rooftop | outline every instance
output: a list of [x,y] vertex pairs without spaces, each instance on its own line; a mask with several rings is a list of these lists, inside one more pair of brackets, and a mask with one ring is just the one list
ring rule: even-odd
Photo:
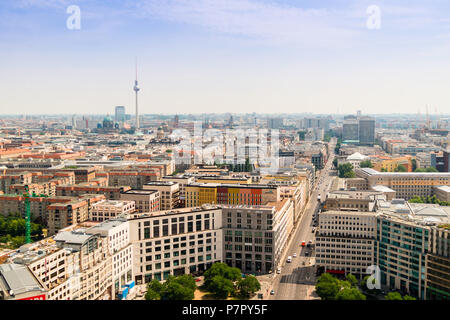
[[438,189],[447,193],[450,193],[450,186],[439,186],[435,188]]
[[81,245],[87,241],[93,235],[84,233],[84,229],[79,229],[76,231],[63,231],[58,233],[53,239],[58,242],[63,242],[71,244],[77,244]]
[[7,292],[9,295],[12,289],[14,295],[17,295],[29,292],[38,291],[43,291],[42,287],[35,277],[32,274],[27,267],[19,264],[12,263],[8,264],[4,264],[0,265],[0,289]]
[[141,213],[134,215],[127,220],[135,220],[147,218],[152,217],[156,217],[168,215],[183,214],[195,212],[206,211],[219,209],[222,207],[218,205],[209,205],[205,204],[200,207],[195,207],[181,208],[168,210],[160,211],[145,213]]

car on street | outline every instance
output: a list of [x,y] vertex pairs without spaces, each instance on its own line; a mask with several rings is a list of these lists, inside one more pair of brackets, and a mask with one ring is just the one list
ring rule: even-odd
[[270,295],[274,295],[275,293],[274,289],[273,291],[272,289],[270,292]]
[[287,262],[290,263],[292,262],[292,257],[290,256],[287,257]]
[[306,251],[305,254],[305,256],[309,256],[309,251]]
[[277,269],[276,273],[279,274],[281,273],[281,268],[277,268]]
[[293,256],[294,258],[298,256],[297,255],[296,253],[293,253]]
[[312,240],[308,240],[310,241],[307,243],[312,244]]
[[304,247],[305,247],[306,243],[305,241],[302,241],[301,246]]

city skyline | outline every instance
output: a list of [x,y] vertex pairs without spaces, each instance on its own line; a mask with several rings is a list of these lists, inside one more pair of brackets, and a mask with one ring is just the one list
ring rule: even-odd
[[[359,109],[365,114],[400,113],[425,114],[427,104],[431,115],[445,113],[450,96],[445,71],[449,65],[448,54],[449,19],[444,16],[450,5],[437,0],[424,4],[417,1],[398,1],[395,6],[383,0],[377,3],[381,13],[381,29],[367,28],[369,1],[322,1],[318,3],[310,1],[234,1],[110,1],[106,5],[102,1],[24,0],[0,3],[0,60],[4,62],[0,76],[1,98],[1,114],[60,114],[63,110],[70,114],[112,114],[114,106],[123,105],[130,111],[136,102],[130,84],[134,79],[134,57],[139,56],[140,85],[146,89],[139,96],[140,114],[200,114],[206,112],[229,113],[301,113],[313,111],[318,114],[353,114]],[[71,16],[66,11],[71,4],[79,6],[81,13],[81,29],[69,31],[65,21]]]

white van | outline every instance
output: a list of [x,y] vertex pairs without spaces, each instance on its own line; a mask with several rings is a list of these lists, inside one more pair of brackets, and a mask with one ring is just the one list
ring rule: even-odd
[[291,263],[292,259],[292,257],[290,256],[288,256],[287,261],[289,263]]

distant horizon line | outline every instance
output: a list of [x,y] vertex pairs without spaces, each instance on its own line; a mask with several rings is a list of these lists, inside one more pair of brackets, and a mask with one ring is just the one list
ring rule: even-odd
[[[301,113],[258,113],[254,112],[240,113],[231,112],[211,113],[207,113],[193,112],[191,113],[156,113],[142,114],[139,116],[169,116],[182,115],[186,116],[193,115],[268,115],[273,116],[280,115],[278,116],[287,115],[326,115],[330,116],[336,115],[340,116],[351,115],[357,115],[357,113],[309,113],[305,112]],[[114,115],[114,111],[110,113],[51,113],[29,114],[0,114],[0,117],[5,116],[12,116],[16,117],[21,116],[82,116],[86,115],[93,116],[97,116]],[[410,115],[417,116],[417,113],[363,113],[360,115],[367,116],[378,116],[401,115]],[[429,113],[429,116],[450,116],[450,114],[438,113]],[[420,117],[426,117],[426,114],[420,113]],[[136,113],[126,113],[126,115],[133,115]]]

